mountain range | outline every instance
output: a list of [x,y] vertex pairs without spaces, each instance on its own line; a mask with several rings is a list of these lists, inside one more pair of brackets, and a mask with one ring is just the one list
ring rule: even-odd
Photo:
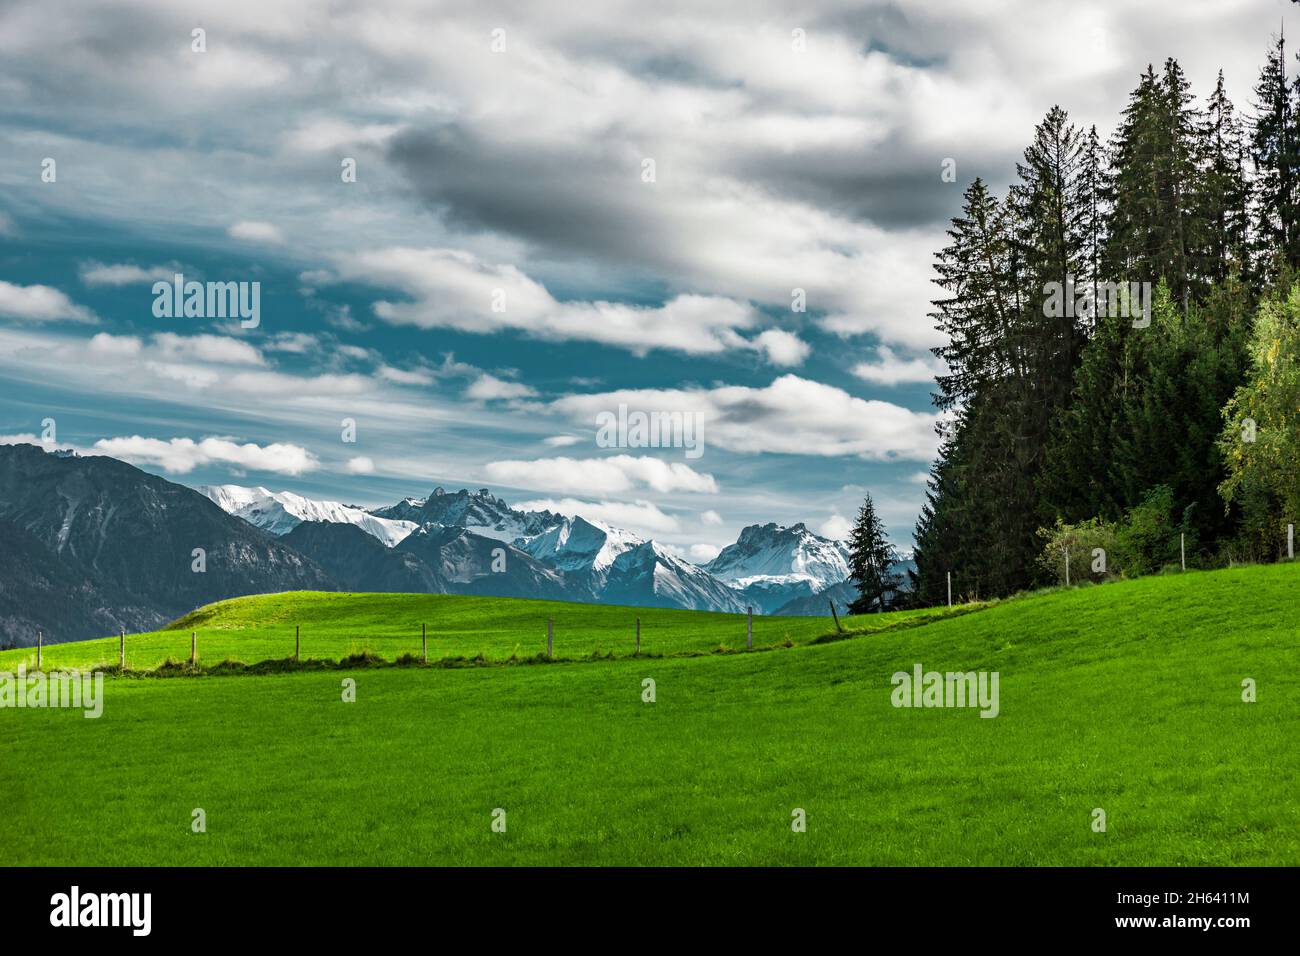
[[734,612],[823,616],[849,599],[846,545],[815,534],[803,525],[750,525],[709,563],[699,567],[658,542],[583,516],[517,510],[485,489],[444,491],[373,509],[258,487],[219,485],[190,489],[111,458],[46,451],[34,445],[0,446],[0,644],[33,645],[38,628],[48,643],[154,628],[202,604],[238,595],[297,589],[466,593]]

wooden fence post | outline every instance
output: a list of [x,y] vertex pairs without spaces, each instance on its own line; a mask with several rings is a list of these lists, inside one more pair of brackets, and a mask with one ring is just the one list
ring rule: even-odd
[[427,648],[427,637],[426,624],[422,623],[421,627],[422,633],[422,659],[423,663],[427,663],[428,659]]
[[196,631],[192,631],[191,638],[191,656],[190,663],[192,667],[196,664],[197,644]]
[[639,617],[636,620],[636,647],[635,656],[639,656],[640,644],[640,622]]
[[752,621],[753,616],[752,605],[747,608],[747,649],[752,649],[753,626]]
[[1180,533],[1180,560],[1181,568],[1184,572],[1186,569],[1185,554],[1185,533]]
[[952,599],[951,572],[947,571],[947,602],[949,607],[951,607],[953,602]]
[[548,659],[553,659],[553,620],[548,617],[547,626],[547,655]]
[[295,661],[300,660],[300,625],[295,624],[295,653],[294,657]]
[[830,608],[838,633],[843,631],[834,603],[834,599],[828,599],[830,606]]
[[119,665],[119,671],[125,671],[125,647],[124,628],[120,628]]
[[1288,555],[1288,559],[1294,559],[1294,524],[1289,522],[1287,535]]
[[42,631],[38,628],[37,659],[37,670],[40,671],[42,667],[42,652],[43,638]]
[[1068,547],[1064,549],[1065,557],[1065,583],[1068,588],[1070,584],[1069,551]]

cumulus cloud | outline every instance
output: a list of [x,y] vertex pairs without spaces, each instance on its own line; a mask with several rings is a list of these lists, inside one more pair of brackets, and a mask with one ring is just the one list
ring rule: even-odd
[[370,457],[364,456],[356,456],[348,460],[345,465],[345,470],[348,474],[357,475],[366,475],[373,474],[375,470],[375,466],[374,462]]
[[85,323],[98,323],[98,318],[89,309],[75,304],[61,291],[52,287],[39,284],[24,286],[0,280],[0,317],[29,322],[63,321]]
[[725,297],[685,294],[674,296],[660,306],[644,306],[608,301],[559,301],[541,284],[513,265],[489,263],[465,251],[443,248],[388,248],[338,258],[340,278],[396,288],[411,298],[407,301],[381,299],[372,306],[377,317],[390,324],[485,333],[514,329],[548,339],[598,342],[643,354],[658,348],[699,355],[720,353],[730,349],[756,349],[768,355],[775,364],[798,364],[807,354],[809,348],[791,333],[772,329],[748,340],[741,333],[757,325],[760,316],[748,303]]
[[271,223],[263,221],[240,221],[230,226],[227,232],[230,237],[239,240],[260,243],[278,244],[284,242],[284,238],[280,228]]
[[536,395],[535,389],[521,383],[507,381],[483,372],[466,390],[464,395],[469,399],[482,401],[526,398]]
[[195,441],[189,438],[175,438],[164,440],[134,435],[95,441],[94,448],[99,452],[132,463],[159,467],[171,474],[186,474],[198,467],[213,465],[226,465],[242,470],[266,471],[286,475],[297,475],[312,471],[319,467],[317,458],[301,446],[285,443],[274,443],[262,446],[250,442],[241,444],[227,438],[211,437]]
[[721,549],[719,547],[705,543],[698,543],[690,546],[687,553],[690,561],[700,565],[707,564],[719,555]]
[[156,355],[163,360],[194,360],[226,365],[265,366],[266,361],[257,348],[245,341],[227,335],[199,334],[184,336],[173,333],[156,333],[151,339]]
[[934,413],[916,412],[888,402],[858,398],[836,387],[787,373],[763,388],[725,385],[707,389],[631,390],[568,396],[552,401],[550,408],[581,421],[592,421],[597,414],[624,403],[633,408],[675,411],[701,416],[704,443],[743,453],[771,452],[815,456],[855,455],[876,460],[933,460],[937,447]]
[[387,365],[381,365],[377,370],[377,374],[384,379],[399,385],[420,386],[426,386],[432,384],[435,380],[433,373],[425,369],[401,369]]
[[769,329],[759,334],[753,341],[753,346],[766,353],[771,364],[779,366],[797,366],[803,363],[812,349],[795,334],[780,329]]
[[920,383],[933,382],[937,375],[946,374],[946,365],[934,356],[900,358],[890,347],[882,346],[877,349],[877,361],[857,363],[851,370],[852,374],[861,379],[876,384],[890,386],[906,383]]
[[140,354],[144,348],[144,343],[142,339],[136,336],[122,335],[114,335],[100,331],[89,340],[88,348],[91,353],[103,356],[132,357]]
[[819,535],[836,540],[843,540],[848,538],[852,530],[852,523],[839,513],[834,513],[817,528]]
[[91,261],[82,264],[80,274],[81,281],[86,285],[115,287],[136,284],[150,284],[156,281],[173,282],[175,274],[184,272],[178,263],[173,263],[144,267],[129,263],[111,264]]
[[682,492],[716,494],[719,486],[712,475],[699,473],[682,462],[666,462],[658,458],[619,455],[606,458],[576,459],[565,457],[529,460],[509,460],[489,462],[484,469],[489,480],[504,485],[565,493],[614,494],[644,487],[661,493]]
[[321,340],[319,336],[310,333],[298,332],[275,333],[267,338],[262,347],[268,351],[305,355],[317,351],[321,346]]

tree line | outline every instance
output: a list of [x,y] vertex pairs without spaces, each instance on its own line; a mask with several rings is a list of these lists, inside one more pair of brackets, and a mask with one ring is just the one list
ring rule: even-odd
[[[933,351],[948,368],[937,380],[940,448],[916,527],[912,599],[921,606],[945,603],[948,572],[961,598],[993,597],[1055,582],[1064,568],[1055,556],[1074,543],[1083,575],[1096,574],[1095,545],[1105,575],[1150,573],[1180,560],[1180,541],[1191,567],[1276,559],[1284,552],[1286,524],[1300,520],[1300,290],[1294,285],[1300,260],[1300,76],[1291,77],[1285,39],[1278,37],[1268,51],[1248,114],[1241,115],[1227,96],[1222,71],[1210,96],[1199,103],[1176,59],[1145,69],[1109,139],[1073,123],[1064,109],[1055,105],[1037,126],[1010,188],[1000,197],[980,178],[970,183],[935,261],[940,289],[931,317],[948,342]],[[865,536],[879,553],[879,531],[865,514]],[[870,574],[872,594],[884,592],[879,559]]]

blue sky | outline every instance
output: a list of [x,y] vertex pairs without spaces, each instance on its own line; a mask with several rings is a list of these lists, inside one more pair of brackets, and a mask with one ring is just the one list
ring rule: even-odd
[[[448,5],[283,3],[85,5],[74,13],[22,2],[0,8],[0,342],[0,441],[24,440],[53,417],[59,445],[118,456],[184,484],[236,482],[374,506],[443,487],[487,487],[511,501],[604,519],[706,560],[750,522],[796,522],[839,535],[869,489],[898,544],[907,547],[934,449],[929,266],[965,184],[977,174],[1003,185],[1036,120],[1056,101],[1106,133],[1146,60],[1178,55],[1202,95],[1221,65],[1240,108],[1285,5],[1267,0],[1124,12],[1123,5],[997,4],[978,15],[953,4],[733,4],[647,16],[637,4],[605,3],[582,15],[561,4]],[[178,270],[190,280],[261,283],[261,325],[248,330],[232,319],[154,316],[152,283]],[[700,415],[706,451],[598,447],[594,417],[619,405]],[[1036,39],[1065,27],[1086,56],[1061,58]],[[341,441],[342,419],[357,421],[357,442]],[[804,289],[807,311],[791,311],[792,290]],[[940,177],[947,158],[956,161],[956,183]],[[42,181],[44,159],[55,159],[56,180]],[[346,159],[356,160],[356,182],[340,175]]]

